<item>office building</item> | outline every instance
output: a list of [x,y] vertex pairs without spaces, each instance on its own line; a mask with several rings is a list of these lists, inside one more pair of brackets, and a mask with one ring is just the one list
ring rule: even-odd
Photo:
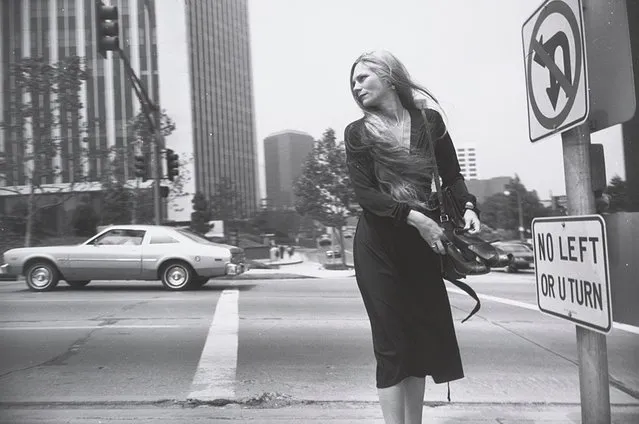
[[478,170],[477,159],[477,151],[474,145],[466,144],[468,145],[462,145],[456,146],[456,150],[462,174],[466,180],[476,179],[480,178]]
[[313,137],[306,133],[292,130],[286,130],[269,135],[264,141],[264,156],[267,202],[268,208],[281,209],[291,209],[295,206],[294,184],[301,174],[303,165],[308,155],[313,149],[314,142]]
[[[242,199],[244,213],[251,215],[257,208],[257,161],[254,125],[247,0],[102,0],[107,4],[116,5],[119,11],[120,46],[151,97],[175,123],[176,130],[165,139],[165,145],[180,155],[180,172],[183,195],[167,200],[165,218],[177,221],[190,220],[191,200],[197,189],[209,196],[223,177],[231,178]],[[65,122],[60,133],[62,153],[80,151],[79,139],[84,145],[81,173],[59,155],[51,159],[47,166],[60,168],[58,177],[48,177],[43,183],[72,187],[76,190],[99,190],[99,181],[108,168],[108,158],[97,154],[113,147],[120,148],[128,164],[120,170],[123,179],[133,185],[133,134],[129,122],[142,110],[128,79],[123,61],[115,53],[108,53],[106,61],[95,50],[95,0],[2,0],[0,4],[0,122],[6,118],[15,81],[9,77],[10,66],[25,57],[41,57],[52,63],[69,56],[83,57],[89,70],[88,80],[81,87],[82,118]],[[12,141],[16,135],[0,130],[0,152],[17,162],[24,154]],[[27,183],[28,175],[19,167],[0,176],[0,186],[21,187]],[[46,99],[40,107],[49,108],[52,101]]]
[[[188,63],[190,63],[190,77],[193,131],[195,175],[195,187],[206,194],[211,195],[222,178],[227,177],[232,181],[241,198],[242,210],[237,212],[238,216],[249,216],[257,210],[258,192],[257,154],[254,118],[253,90],[247,0],[170,0],[169,3],[186,4],[188,36]],[[167,57],[167,66],[174,66],[179,57]],[[169,27],[173,25],[173,17],[167,14],[163,20]],[[167,0],[155,1],[163,6]],[[160,75],[164,71],[160,62]]]

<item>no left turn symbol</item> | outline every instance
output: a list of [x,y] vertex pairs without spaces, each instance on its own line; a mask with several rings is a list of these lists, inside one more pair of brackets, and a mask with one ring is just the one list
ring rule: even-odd
[[584,122],[588,118],[589,107],[586,72],[586,59],[581,11],[581,0],[547,0],[523,25],[522,32],[528,104],[530,140],[535,141],[558,132],[564,131]]

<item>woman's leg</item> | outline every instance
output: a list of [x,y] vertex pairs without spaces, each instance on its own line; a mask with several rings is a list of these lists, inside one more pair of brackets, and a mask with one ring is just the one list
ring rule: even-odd
[[393,386],[386,388],[378,388],[378,394],[385,424],[405,424],[405,384],[406,380],[403,381]]
[[421,377],[409,377],[402,382],[404,385],[404,392],[405,424],[422,424],[422,419],[423,403],[425,388],[425,378]]

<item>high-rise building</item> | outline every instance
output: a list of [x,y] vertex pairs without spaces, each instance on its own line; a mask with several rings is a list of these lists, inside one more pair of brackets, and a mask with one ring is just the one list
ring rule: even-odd
[[309,153],[313,150],[314,140],[312,136],[303,132],[291,130],[284,130],[270,135],[264,139],[264,157],[267,201],[268,207],[278,209],[288,209],[293,208],[295,203],[294,184],[301,174],[303,165]]
[[[209,195],[215,193],[216,185],[224,177],[231,179],[240,196],[244,210],[238,212],[238,216],[255,212],[257,208],[258,192],[257,154],[256,143],[249,29],[247,0],[169,0],[173,3],[186,4],[188,36],[188,62],[190,66],[190,77],[195,167],[195,184],[198,190]],[[166,26],[173,26],[173,17],[166,15]],[[167,58],[172,62],[181,59],[178,51],[177,57]],[[167,0],[155,1],[164,4]]]
[[477,157],[477,151],[475,145],[460,145],[456,146],[456,150],[458,159],[462,174],[466,180],[476,179],[480,178],[478,170]]
[[[254,124],[247,0],[102,0],[119,8],[120,45],[150,96],[175,123],[175,131],[165,139],[165,145],[180,155],[183,196],[173,199],[168,206],[168,220],[186,221],[190,219],[192,195],[198,190],[209,196],[223,177],[230,178],[242,199],[243,212],[250,215],[257,209],[257,160]],[[107,165],[107,158],[91,154],[112,147],[121,147],[130,166],[121,167],[125,180],[133,181],[133,136],[129,122],[142,110],[117,53],[109,53],[106,61],[97,53],[95,45],[95,0],[1,0],[0,8],[0,121],[5,121],[15,82],[9,75],[10,66],[25,57],[42,57],[52,64],[67,56],[83,56],[90,76],[81,89],[81,119],[69,120],[62,125],[61,150],[68,152],[78,149],[78,136],[85,127],[87,160],[82,163],[84,188],[94,190]],[[50,167],[60,167],[59,176],[43,182],[69,185],[74,182],[75,170],[58,156],[51,158]],[[11,150],[15,143],[8,142],[16,135],[0,129],[0,152],[18,161],[25,153]],[[0,175],[0,186],[19,186],[27,183],[23,170]],[[41,107],[51,108],[51,99],[43,99]]]

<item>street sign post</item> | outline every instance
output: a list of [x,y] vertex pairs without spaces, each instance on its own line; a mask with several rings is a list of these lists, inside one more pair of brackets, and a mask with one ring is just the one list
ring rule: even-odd
[[581,0],[546,0],[523,25],[522,30],[526,84],[528,103],[529,135],[531,142],[574,127],[586,121],[589,113],[589,100],[585,42],[582,13]]
[[571,321],[580,326],[604,333],[609,333],[612,327],[612,320],[608,252],[605,221],[598,215],[587,215],[585,216],[566,216],[534,219],[532,224],[536,274],[538,306],[541,312]]
[[[525,78],[528,100],[529,135],[532,142],[556,133],[561,133],[569,218],[564,216],[560,222],[536,221],[536,255],[545,254],[538,258],[538,287],[541,295],[538,300],[540,310],[575,322],[579,368],[582,424],[611,423],[606,333],[610,330],[612,313],[607,261],[606,230],[601,218],[591,218],[595,212],[595,199],[592,179],[590,125],[594,131],[628,119],[635,113],[636,103],[626,92],[635,90],[632,71],[632,59],[627,58],[628,46],[633,47],[631,17],[639,8],[631,10],[625,0],[582,0],[586,5],[586,19],[582,15],[584,5],[581,0],[546,0],[522,26]],[[587,58],[584,34],[589,35],[588,44],[597,55],[590,58],[597,63],[592,66],[594,90],[589,92],[590,63]],[[597,96],[591,123],[589,115],[591,95]],[[619,45],[624,48],[614,55],[609,50]],[[621,25],[611,31],[610,25]],[[560,255],[556,263],[553,254]],[[610,79],[615,80],[612,89]]]

